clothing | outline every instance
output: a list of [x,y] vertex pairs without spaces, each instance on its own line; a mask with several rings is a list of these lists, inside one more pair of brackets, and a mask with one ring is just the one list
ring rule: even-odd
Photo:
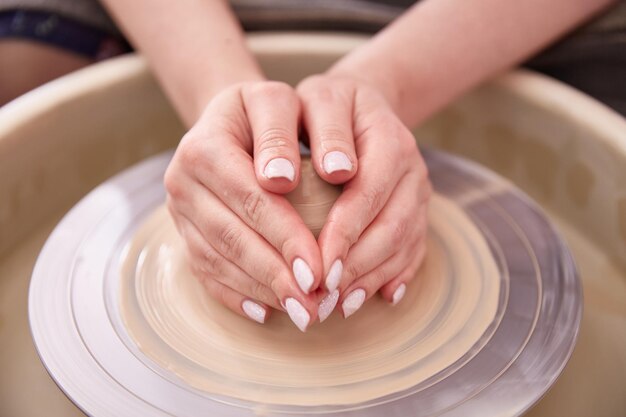
[[121,35],[112,34],[106,31],[58,14],[33,10],[0,11],[0,38],[15,38],[26,39],[58,47],[95,60],[105,59],[131,51],[130,46]]
[[566,37],[527,62],[526,66],[569,84],[601,101],[626,116],[626,1],[621,1],[604,14]]
[[31,11],[46,12],[64,17],[111,34],[120,34],[115,24],[105,11],[97,0],[0,0],[0,12],[13,11]]
[[[626,0],[622,0],[604,14],[565,38],[526,63],[528,67],[563,81],[593,96],[626,115]],[[101,59],[131,50],[110,17],[96,0],[0,0],[0,38],[19,37],[45,42],[96,59]],[[415,1],[404,0],[231,0],[232,7],[246,30],[336,30],[375,33],[405,11]],[[20,18],[31,23],[30,30],[16,30]],[[90,40],[83,42],[70,41],[72,36]],[[53,31],[45,28],[49,26],[54,26]]]

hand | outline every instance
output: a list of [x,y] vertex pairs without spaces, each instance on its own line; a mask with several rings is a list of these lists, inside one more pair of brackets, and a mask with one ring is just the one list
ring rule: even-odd
[[189,250],[192,271],[200,278],[211,295],[235,312],[262,323],[270,312],[269,307],[285,310],[302,331],[317,317],[318,297],[313,291],[318,287],[323,273],[320,251],[315,239],[298,214],[281,194],[292,191],[299,181],[300,159],[297,137],[300,114],[299,100],[291,87],[281,83],[261,81],[234,85],[215,96],[192,129],[184,136],[165,175],[168,208]]
[[326,289],[331,294],[337,287],[344,317],[350,316],[370,297],[379,291],[385,299],[394,304],[400,301],[409,282],[413,279],[425,253],[425,245],[427,204],[431,191],[426,168],[412,135],[394,113],[383,96],[372,87],[349,78],[321,75],[305,79],[297,88],[303,106],[303,122],[309,136],[313,164],[321,177],[332,184],[345,183],[343,192],[331,210],[318,240],[322,256]]

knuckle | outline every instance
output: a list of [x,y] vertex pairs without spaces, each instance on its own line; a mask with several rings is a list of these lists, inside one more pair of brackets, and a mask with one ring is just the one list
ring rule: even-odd
[[393,221],[390,225],[388,229],[389,229],[389,234],[392,247],[398,247],[404,242],[407,235],[408,229],[408,223],[407,219],[404,218]]
[[275,262],[269,262],[266,266],[262,272],[263,276],[261,277],[262,281],[269,285],[272,290],[276,291],[280,282],[280,277],[284,276],[284,269],[279,263]]
[[253,280],[251,284],[250,291],[250,295],[251,295],[253,299],[263,302],[263,301],[267,300],[266,288],[264,285],[257,281]]
[[333,124],[329,124],[321,128],[318,133],[318,139],[323,142],[326,147],[331,147],[335,146],[345,148],[346,144],[352,142],[351,135],[346,131],[345,127],[339,125]]
[[354,263],[350,263],[344,267],[344,273],[347,278],[345,281],[347,282],[351,282],[355,280],[360,277],[362,273],[361,269],[358,264]]
[[392,117],[385,117],[379,124],[379,128],[392,138],[396,138],[392,142],[394,146],[391,147],[392,151],[396,156],[400,156],[405,160],[410,161],[414,161],[418,153],[417,143],[415,138],[411,132],[394,116]]
[[263,213],[266,205],[265,197],[258,191],[248,191],[244,196],[242,206],[244,212],[248,222],[254,224],[259,224],[262,218]]
[[371,278],[375,288],[377,289],[379,288],[386,283],[388,279],[388,275],[386,271],[385,272],[385,268],[381,267],[372,272],[372,274]]
[[385,192],[386,188],[384,184],[377,182],[371,184],[364,190],[364,194],[363,198],[366,205],[365,207],[370,207],[370,210],[375,213],[378,213],[382,207],[384,200]]
[[[276,236],[276,247],[283,256],[287,259],[290,257],[289,254],[294,252],[294,248],[298,248],[302,243],[302,235],[297,232],[293,233],[288,233],[282,232]],[[295,230],[295,228],[291,230]]]
[[[164,175],[163,182],[165,188],[168,194],[175,200],[180,200],[184,195],[184,188],[181,183],[182,182],[174,166],[170,165],[167,169]],[[172,201],[168,197],[168,206],[171,210],[172,205]]]
[[224,227],[218,234],[218,240],[220,247],[225,255],[235,260],[239,259],[243,256],[244,250],[243,234],[241,230],[235,227]]
[[346,222],[342,222],[332,219],[327,219],[327,226],[332,233],[338,241],[343,242],[348,249],[350,247],[357,241],[359,233],[355,229],[360,226],[352,222],[348,222],[350,226],[346,225]]
[[182,167],[190,167],[202,162],[205,155],[204,148],[202,141],[198,140],[192,133],[189,133],[183,137],[176,153],[175,158],[181,162]]
[[[213,158],[215,151],[214,146],[210,143],[219,141],[205,140],[199,140],[191,136],[188,140],[184,138],[175,154],[173,162],[175,173],[186,174],[194,178],[201,178],[208,174],[212,174],[214,169]],[[224,143],[222,140],[220,143]]]
[[217,254],[213,248],[210,247],[205,249],[203,253],[204,267],[207,272],[217,272],[221,270],[222,264],[222,257]]
[[278,127],[272,127],[262,132],[259,136],[257,142],[257,148],[259,152],[265,152],[270,151],[273,153],[284,153],[289,149],[293,142],[289,137],[294,137],[295,133],[286,128]]

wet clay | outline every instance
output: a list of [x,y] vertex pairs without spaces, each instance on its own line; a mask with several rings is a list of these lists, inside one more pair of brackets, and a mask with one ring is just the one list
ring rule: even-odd
[[309,157],[302,157],[301,162],[301,179],[296,189],[286,195],[287,199],[300,215],[306,225],[312,232],[317,239],[325,222],[325,220],[332,206],[341,193],[342,187],[329,184],[320,178],[316,173]]
[[184,247],[165,208],[158,208],[139,229],[129,247],[121,273],[120,311],[128,333],[142,352],[157,364],[166,377],[179,378],[191,386],[207,392],[255,402],[294,405],[355,404],[406,390],[453,364],[460,366],[462,357],[475,345],[486,341],[485,331],[495,317],[499,292],[499,273],[485,240],[467,216],[451,201],[435,194],[432,201],[429,216],[428,255],[416,278],[410,285],[402,302],[393,307],[379,297],[370,299],[358,313],[346,320],[336,312],[324,323],[314,325],[303,335],[283,312],[275,312],[265,325],[257,324],[230,311],[209,297],[200,283],[188,269]]

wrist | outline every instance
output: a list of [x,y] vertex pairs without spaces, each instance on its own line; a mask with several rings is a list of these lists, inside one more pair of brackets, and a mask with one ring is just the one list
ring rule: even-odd
[[325,73],[332,78],[349,78],[359,83],[364,84],[380,93],[388,104],[396,114],[399,114],[402,104],[402,89],[396,81],[395,75],[390,71],[377,65],[372,65],[364,60],[354,62],[348,58],[341,60],[332,67]]

